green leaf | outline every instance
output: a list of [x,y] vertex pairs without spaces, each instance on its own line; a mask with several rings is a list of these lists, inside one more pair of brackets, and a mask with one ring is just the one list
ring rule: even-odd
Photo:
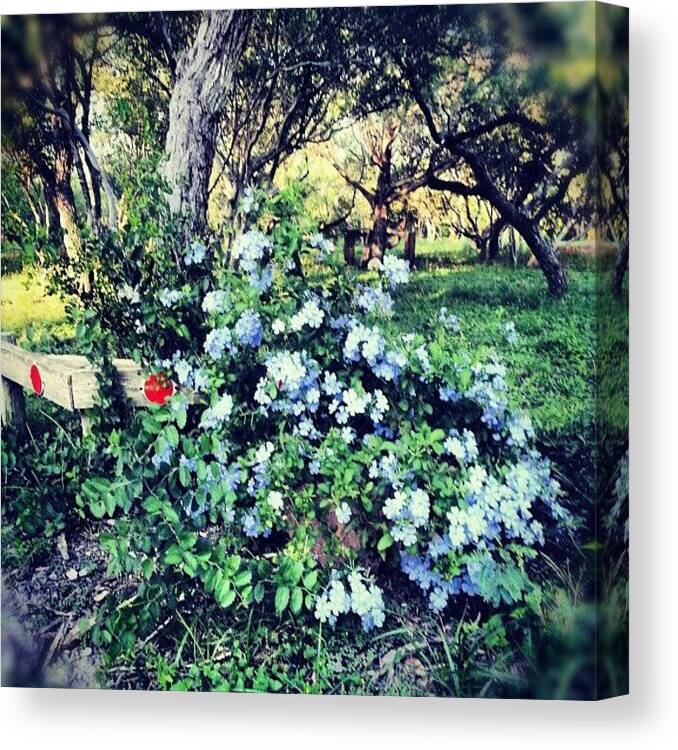
[[109,492],[104,495],[103,500],[106,510],[109,516],[113,516],[116,508],[116,500],[114,495]]
[[222,597],[217,597],[217,601],[222,608],[227,608],[232,605],[236,597],[236,593],[232,588],[224,593]]
[[282,585],[277,588],[275,596],[275,610],[278,615],[282,614],[288,605],[290,598],[290,590],[286,585]]
[[244,570],[239,573],[234,577],[233,581],[236,587],[241,588],[251,583],[252,577],[252,573],[248,570]]
[[181,553],[181,548],[177,545],[173,545],[166,550],[164,558],[165,563],[169,565],[175,565],[181,563],[183,559]]
[[165,429],[164,433],[168,444],[174,449],[178,447],[179,439],[179,435],[177,429],[174,425],[170,424]]
[[264,600],[265,590],[264,584],[260,582],[254,587],[253,594],[255,602],[260,603]]
[[312,570],[304,576],[303,581],[304,586],[309,590],[313,590],[317,582],[318,574],[317,570]]
[[377,545],[377,549],[379,553],[381,553],[388,549],[392,545],[394,541],[390,533],[386,531],[379,540]]
[[156,497],[149,497],[144,501],[142,505],[145,510],[149,513],[153,514],[158,512],[161,508],[161,504],[160,500]]
[[225,570],[228,575],[233,576],[238,570],[240,566],[241,561],[241,557],[236,554],[228,557],[225,564]]
[[303,574],[304,568],[303,564],[299,561],[295,561],[290,564],[285,576],[285,580],[294,586],[298,584],[301,579]]
[[296,615],[301,611],[303,604],[303,591],[299,586],[293,589],[290,599],[290,608],[292,612]]

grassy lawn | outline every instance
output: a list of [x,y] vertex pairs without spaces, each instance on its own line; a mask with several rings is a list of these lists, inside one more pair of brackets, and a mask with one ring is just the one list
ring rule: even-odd
[[63,303],[56,297],[48,295],[44,284],[37,276],[33,276],[26,271],[15,274],[3,275],[0,281],[1,314],[2,330],[19,334],[25,331],[30,326],[37,328],[50,328],[63,321],[65,313]]

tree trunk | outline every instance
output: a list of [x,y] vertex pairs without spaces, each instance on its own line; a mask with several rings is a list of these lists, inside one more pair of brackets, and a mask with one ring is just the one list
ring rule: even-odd
[[369,234],[368,242],[364,248],[362,260],[366,263],[373,259],[382,261],[387,248],[388,234],[388,206],[384,203],[377,203],[373,209],[373,223],[372,228]]
[[503,230],[505,226],[504,222],[499,219],[497,221],[493,222],[488,241],[488,246],[486,260],[487,264],[493,264],[497,262],[499,258],[500,249],[500,245],[499,241]]
[[515,268],[517,267],[518,258],[517,253],[517,248],[514,228],[510,226],[509,237],[509,245],[510,249],[512,266]]
[[538,262],[546,278],[549,290],[553,296],[560,297],[567,291],[567,280],[561,265],[551,245],[544,240],[539,229],[537,221],[525,213],[507,199],[493,181],[487,169],[480,158],[467,148],[457,147],[456,151],[469,165],[478,183],[478,195],[487,200],[499,213],[503,223],[513,226],[523,238]]
[[72,151],[64,133],[63,138],[64,143],[55,145],[56,152],[54,174],[54,183],[53,188],[56,208],[59,216],[60,227],[64,231],[63,242],[65,252],[69,259],[76,260],[80,257],[82,244],[78,224],[74,197],[71,186],[71,179],[73,167]]
[[615,297],[620,298],[622,293],[624,277],[628,268],[629,254],[629,243],[627,238],[620,247],[618,253],[613,274],[612,285],[612,290]]
[[343,252],[345,261],[347,265],[355,265],[355,246],[357,241],[361,234],[360,230],[347,228],[344,232],[343,236],[344,240]]
[[210,178],[214,156],[220,115],[232,86],[236,68],[244,47],[251,22],[251,14],[246,11],[204,11],[194,42],[182,55],[178,61],[176,79],[169,105],[169,125],[165,147],[166,157],[165,174],[171,186],[170,209],[181,217],[187,236],[203,234],[206,229]]
[[404,253],[405,259],[409,262],[411,267],[414,267],[416,260],[416,231],[415,220],[416,218],[412,212],[408,212],[406,218],[405,227],[406,231],[406,235]]
[[553,296],[560,297],[567,291],[567,281],[562,267],[553,249],[542,237],[540,233],[531,220],[515,224],[516,229],[523,238],[539,263],[540,267],[546,278],[550,292]]

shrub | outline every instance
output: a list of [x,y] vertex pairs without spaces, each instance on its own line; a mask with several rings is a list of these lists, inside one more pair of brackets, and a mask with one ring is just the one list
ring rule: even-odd
[[231,240],[230,247],[198,240],[181,245],[157,189],[157,196],[128,203],[136,208],[124,232],[91,245],[98,283],[80,317],[78,336],[105,368],[115,346],[179,386],[167,403],[130,416],[111,408],[117,399],[103,387],[95,437],[100,458],[96,471],[83,483],[78,502],[95,516],[119,519],[101,540],[111,556],[110,572],[139,574],[156,584],[195,581],[223,607],[272,607],[278,613],[307,614],[330,624],[352,613],[367,631],[384,623],[387,604],[379,581],[397,571],[420,587],[435,613],[461,598],[476,597],[494,608],[521,601],[537,604],[540,590],[530,576],[530,564],[548,532],[565,528],[567,519],[548,461],[535,450],[529,416],[509,409],[505,368],[490,349],[481,358],[465,349],[456,318],[444,311],[419,332],[397,337],[381,325],[405,291],[410,271],[405,261],[388,255],[380,272],[361,282],[332,267],[332,245],[298,221],[298,195],[291,189],[270,201],[249,201],[248,230]]

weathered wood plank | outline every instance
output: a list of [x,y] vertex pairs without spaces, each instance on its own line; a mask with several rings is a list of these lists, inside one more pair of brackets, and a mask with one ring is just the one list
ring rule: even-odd
[[[77,355],[51,355],[29,352],[4,339],[0,343],[0,366],[2,377],[32,391],[31,366],[37,366],[43,386],[42,396],[71,411],[91,409],[95,404],[95,396],[97,392],[97,372],[85,357]],[[122,388],[132,404],[138,407],[149,406],[144,394],[145,374],[132,359],[116,359],[113,363],[118,372]]]
[[[10,379],[3,376],[1,379],[0,392],[0,412],[1,420],[3,425],[14,424],[18,431],[20,439],[24,437],[26,432],[26,422],[25,401],[22,387]],[[14,335],[7,333],[1,333],[0,340],[4,343],[13,344],[14,340]]]

